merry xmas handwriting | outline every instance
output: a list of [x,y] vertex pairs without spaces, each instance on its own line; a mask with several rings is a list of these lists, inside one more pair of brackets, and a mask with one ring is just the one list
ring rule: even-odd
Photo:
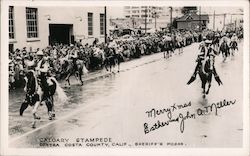
[[218,113],[218,109],[221,109],[230,106],[234,105],[236,102],[236,100],[228,100],[224,99],[224,100],[205,106],[201,108],[196,109],[196,111],[191,113],[190,111],[186,111],[185,113],[179,113],[177,112],[178,115],[174,117],[173,116],[174,113],[172,113],[185,108],[190,108],[192,105],[191,101],[187,103],[179,105],[175,104],[174,104],[167,108],[161,109],[156,109],[154,108],[150,110],[145,112],[146,113],[148,118],[156,118],[159,116],[165,115],[167,116],[167,120],[163,121],[158,120],[151,126],[150,127],[148,123],[144,123],[144,133],[147,134],[153,131],[162,127],[168,126],[171,123],[180,123],[180,132],[183,133],[185,128],[185,121],[189,119],[195,119],[200,116],[207,115],[210,113],[214,112],[216,116]]

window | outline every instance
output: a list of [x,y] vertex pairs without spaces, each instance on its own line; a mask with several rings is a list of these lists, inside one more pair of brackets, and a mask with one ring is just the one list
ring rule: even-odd
[[88,13],[88,35],[93,35],[93,13]]
[[104,21],[105,23],[104,18],[104,14],[100,14],[100,34],[103,35],[104,35]]
[[9,6],[9,39],[14,39],[15,38],[14,31],[14,18],[13,15],[14,17],[14,13],[13,10],[14,12],[14,7],[13,6]]
[[27,33],[27,37],[30,38],[37,38],[38,36],[38,30],[37,15],[37,8],[26,8],[26,17]]

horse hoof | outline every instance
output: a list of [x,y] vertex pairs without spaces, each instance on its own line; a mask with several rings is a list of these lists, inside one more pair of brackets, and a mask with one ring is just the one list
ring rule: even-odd
[[52,120],[54,118],[50,117],[49,116],[49,120]]
[[37,120],[40,120],[42,118],[40,117],[36,117]]
[[32,128],[35,129],[37,127],[34,125],[32,125]]

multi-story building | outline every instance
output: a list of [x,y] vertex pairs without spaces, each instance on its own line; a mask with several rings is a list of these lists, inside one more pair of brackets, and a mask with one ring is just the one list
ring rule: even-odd
[[85,43],[92,43],[95,38],[98,38],[100,42],[104,41],[104,7],[39,7],[31,7],[13,6],[9,6],[9,47],[10,51],[14,49],[19,48],[27,47],[27,49],[45,48],[47,46],[52,44],[57,43],[69,44],[75,41],[80,41],[84,44]]
[[151,6],[125,6],[124,9],[124,16],[125,18],[136,19],[143,19],[140,27],[144,28],[145,22],[145,20],[147,24],[147,28],[154,28],[158,29],[161,27],[166,27],[170,20],[169,13],[169,7]]

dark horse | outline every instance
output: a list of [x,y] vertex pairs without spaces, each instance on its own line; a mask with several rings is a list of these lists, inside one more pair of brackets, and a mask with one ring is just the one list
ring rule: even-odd
[[235,49],[236,50],[238,50],[238,45],[236,41],[231,41],[229,45],[229,48],[230,46],[232,56],[234,56]]
[[[194,73],[190,79],[187,84],[189,85],[190,84],[196,79],[197,72],[200,78],[202,83],[201,84],[202,90],[203,88],[202,94],[203,92],[203,98],[205,98],[207,94],[209,94],[210,87],[211,87],[212,78],[213,74],[216,81],[217,81],[218,85],[221,85],[222,83],[215,69],[214,64],[214,57],[213,55],[209,55],[209,57],[204,60],[204,58],[200,57],[198,57],[197,62],[198,62],[196,67]],[[206,88],[207,84],[208,86],[207,91]]]
[[[215,68],[214,67],[214,56],[210,55],[208,56],[210,57],[204,60],[202,61],[204,61],[198,70],[198,73],[202,83],[201,86],[203,90],[203,98],[205,98],[207,94],[209,94],[210,89],[212,80],[212,76],[214,75],[215,79],[218,83],[219,85],[222,84],[222,83],[219,77],[216,72]],[[206,91],[206,87],[207,85],[207,89]]]
[[[44,101],[46,105],[48,110],[49,120],[51,120],[55,117],[54,102],[53,96],[55,93],[57,89],[58,84],[56,80],[56,79],[51,77],[47,80],[45,76],[43,74],[45,73],[42,73],[40,77],[40,81],[39,83],[34,73],[34,71],[28,71],[25,78],[26,81],[26,85],[24,89],[26,92],[26,96],[25,100],[22,104],[20,110],[20,116],[22,116],[24,111],[29,105],[33,107],[33,111],[32,111],[34,119],[32,126],[34,129],[36,126],[36,119],[41,119],[36,114],[38,108],[42,101]],[[40,82],[40,86],[39,84]]]
[[109,48],[109,51],[104,61],[104,65],[107,71],[108,71],[112,72],[112,68],[115,68],[116,65],[118,69],[117,70],[119,73],[120,69],[120,64],[123,60],[123,58],[122,54],[118,53],[118,54],[116,53],[114,48]]
[[78,77],[81,83],[81,85],[83,85],[83,81],[82,79],[84,63],[82,60],[63,60],[63,62],[61,62],[61,67],[62,69],[60,70],[62,75],[66,76],[65,80],[69,83],[67,84],[70,85],[70,76],[74,75],[78,80]]

